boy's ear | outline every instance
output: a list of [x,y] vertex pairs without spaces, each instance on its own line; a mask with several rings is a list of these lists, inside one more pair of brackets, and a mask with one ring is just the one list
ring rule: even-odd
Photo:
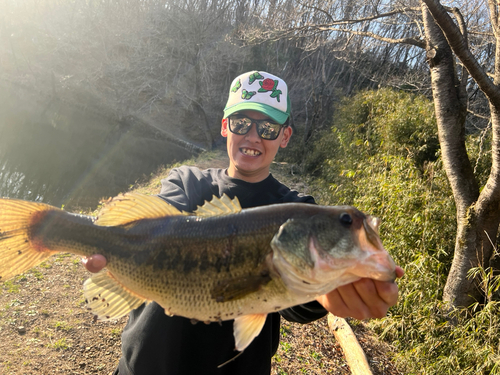
[[288,142],[289,142],[293,132],[292,128],[289,126],[288,126],[283,129],[283,137],[280,143],[280,147],[283,148],[287,147]]
[[228,128],[227,130],[228,123],[228,119],[227,118],[223,118],[221,124],[221,134],[223,137],[227,137]]

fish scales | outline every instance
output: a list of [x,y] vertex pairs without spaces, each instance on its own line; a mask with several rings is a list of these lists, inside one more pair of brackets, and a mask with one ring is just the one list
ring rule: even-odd
[[[216,286],[235,280],[243,280],[254,277],[265,277],[266,273],[265,257],[271,252],[270,242],[279,225],[275,223],[256,231],[251,228],[245,228],[244,223],[223,217],[195,220],[191,217],[174,217],[143,223],[133,228],[133,232],[149,232],[141,245],[131,243],[125,239],[123,255],[113,263],[113,254],[102,253],[110,259],[108,268],[113,273],[127,279],[138,272],[141,274],[124,284],[132,285],[142,291],[143,295],[160,303],[171,314],[181,315],[200,320],[220,320],[222,315],[231,316],[244,313],[241,301],[220,303],[212,297],[212,291]],[[138,245],[148,250],[140,251]],[[134,272],[129,268],[134,263]],[[190,224],[189,230],[184,229]]]
[[[174,217],[142,223],[132,228],[131,232],[148,233],[142,241],[129,241],[131,233],[123,236],[124,243],[119,251],[120,258],[113,262],[113,255],[103,250],[102,254],[110,259],[108,268],[115,274],[126,279],[131,278],[130,283],[125,283],[141,290],[143,295],[160,303],[171,314],[181,315],[200,320],[219,320],[222,316],[233,316],[255,311],[275,310],[287,302],[289,298],[272,304],[273,296],[287,292],[279,279],[272,282],[264,288],[258,288],[271,281],[268,277],[271,271],[266,264],[266,258],[271,252],[271,240],[286,217],[274,217],[259,211],[250,211],[236,217],[226,216],[194,220],[190,217]],[[221,301],[213,296],[214,287],[237,281],[253,283],[257,293],[235,301]],[[130,264],[134,264],[135,270],[131,271]],[[141,274],[131,279],[137,272]]]
[[89,217],[74,215],[44,204],[5,199],[0,199],[0,277],[4,280],[37,264],[56,252],[69,252],[84,256],[103,254],[107,260],[107,269],[84,282],[84,291],[89,307],[102,319],[118,318],[146,301],[155,301],[163,307],[166,313],[203,321],[235,320],[235,341],[237,350],[243,350],[261,329],[267,313],[309,301],[343,284],[365,277],[386,280],[394,279],[395,264],[383,248],[377,233],[378,223],[351,206],[332,207],[293,203],[274,205],[241,210],[237,201],[224,197],[205,204],[193,214],[182,213],[157,197],[129,194],[117,197],[104,207],[95,222]]

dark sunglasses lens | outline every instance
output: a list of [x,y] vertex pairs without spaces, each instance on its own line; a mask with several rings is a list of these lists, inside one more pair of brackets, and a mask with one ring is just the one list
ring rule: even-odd
[[257,128],[258,133],[261,138],[267,140],[275,140],[278,136],[282,126],[278,124],[265,121],[266,122],[259,122]]
[[248,133],[252,124],[251,120],[247,118],[229,118],[229,125],[230,131],[236,134],[243,135],[247,133]]

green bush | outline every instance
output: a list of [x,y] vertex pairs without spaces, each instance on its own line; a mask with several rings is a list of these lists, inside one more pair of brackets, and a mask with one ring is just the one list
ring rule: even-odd
[[[456,230],[456,221],[454,200],[441,162],[432,103],[424,97],[384,89],[377,91],[368,91],[343,100],[337,109],[332,128],[317,138],[313,152],[309,153],[304,163],[305,169],[314,171],[316,189],[323,192],[316,197],[322,204],[350,204],[382,219],[380,234],[385,247],[405,270],[405,275],[398,283],[400,290],[399,303],[391,309],[388,318],[370,321],[370,325],[386,340],[396,347],[395,360],[407,374],[499,374],[500,316],[498,302],[491,302],[484,306],[477,306],[473,312],[456,311],[453,316],[442,313],[447,310],[442,301],[442,293],[453,256]],[[467,145],[479,182],[485,182],[491,164],[488,143],[488,133],[468,136]],[[494,276],[478,270],[485,280]]]

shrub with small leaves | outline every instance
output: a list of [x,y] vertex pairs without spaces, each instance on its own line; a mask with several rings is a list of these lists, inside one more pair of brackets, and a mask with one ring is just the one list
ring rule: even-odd
[[[442,293],[453,257],[456,231],[456,210],[452,194],[441,160],[432,103],[424,97],[387,89],[368,91],[342,101],[336,112],[332,128],[317,138],[314,149],[304,161],[305,169],[314,172],[318,203],[324,204],[350,204],[382,219],[380,235],[385,247],[405,270],[405,275],[398,283],[400,290],[399,303],[391,309],[387,318],[370,321],[370,325],[386,340],[396,347],[395,360],[406,374],[500,374],[500,304],[491,297],[486,305],[476,305],[472,311],[456,311],[450,314],[442,301]],[[481,183],[485,183],[491,162],[487,144],[491,141],[487,130],[481,133],[468,135],[467,144],[477,178]],[[471,276],[479,280],[486,296],[492,297],[500,288],[500,278],[491,270],[475,269]]]

